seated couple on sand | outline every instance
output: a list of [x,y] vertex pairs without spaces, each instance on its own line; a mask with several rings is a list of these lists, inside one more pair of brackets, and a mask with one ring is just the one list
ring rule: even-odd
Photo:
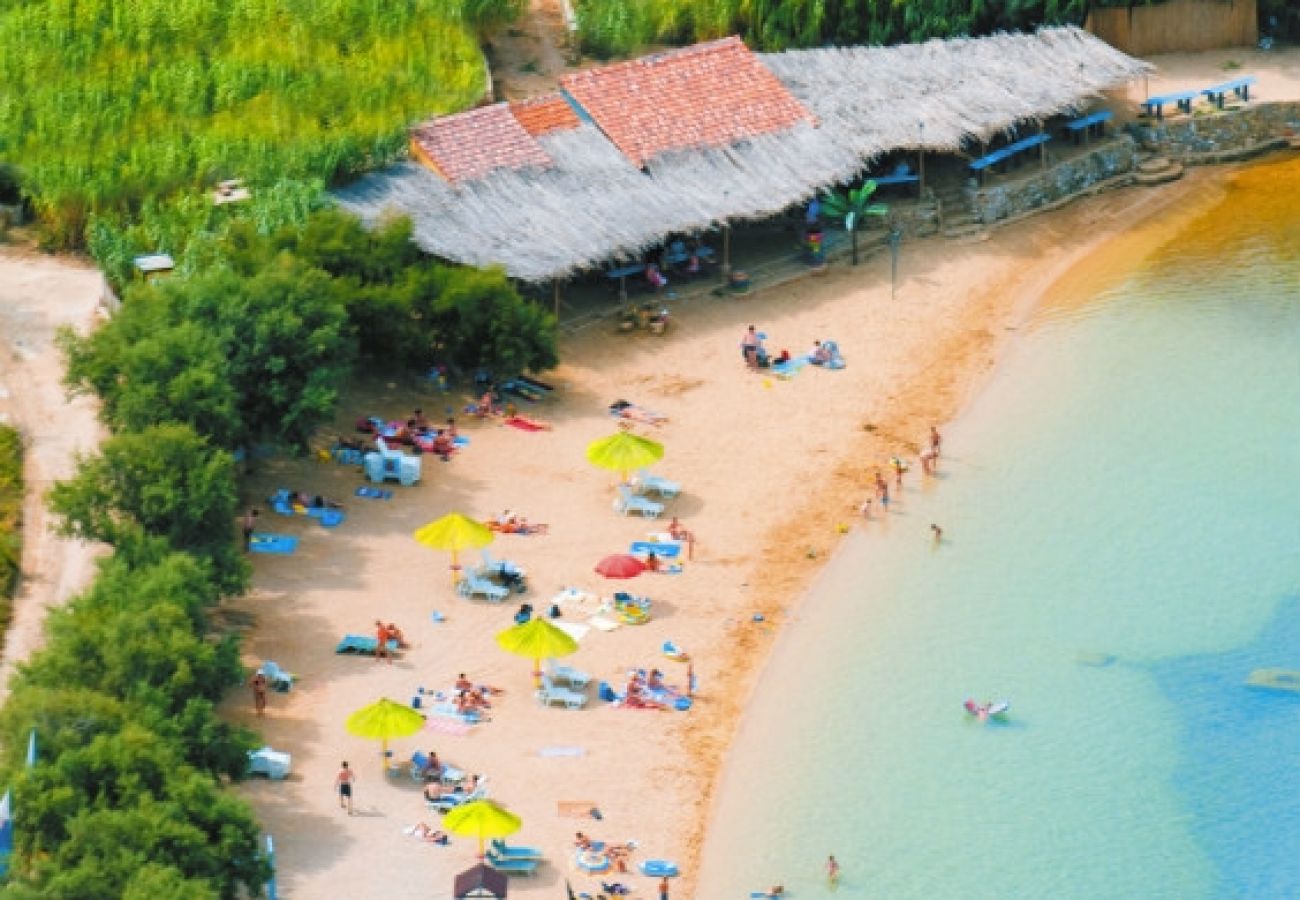
[[478,789],[481,776],[473,773],[466,781],[449,786],[441,782],[431,782],[426,784],[423,791],[424,799],[430,803],[435,803],[445,798],[453,798],[459,801]]
[[385,623],[381,620],[375,620],[376,636],[381,645],[386,645],[389,641],[395,642],[397,647],[404,649],[409,647],[400,628],[391,622]]
[[524,517],[507,510],[498,517],[489,518],[486,523],[488,528],[493,531],[505,534],[515,534],[526,535],[547,533],[550,525],[543,523],[531,523]]

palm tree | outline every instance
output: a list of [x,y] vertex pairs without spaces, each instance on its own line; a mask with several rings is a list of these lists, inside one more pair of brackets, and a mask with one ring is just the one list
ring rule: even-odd
[[875,180],[867,180],[859,188],[828,194],[824,200],[823,209],[830,218],[841,223],[851,237],[852,263],[855,267],[859,261],[857,234],[864,220],[869,216],[881,217],[888,213],[888,207],[883,204],[870,202],[877,186]]

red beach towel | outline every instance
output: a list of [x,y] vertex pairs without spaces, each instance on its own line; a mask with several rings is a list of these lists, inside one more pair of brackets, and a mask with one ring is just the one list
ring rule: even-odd
[[547,430],[545,426],[536,423],[530,420],[515,416],[504,420],[504,424],[523,431],[532,432]]

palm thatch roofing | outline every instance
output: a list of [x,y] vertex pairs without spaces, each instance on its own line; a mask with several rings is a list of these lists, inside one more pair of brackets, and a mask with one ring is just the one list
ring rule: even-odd
[[[852,180],[874,160],[894,150],[957,152],[970,140],[986,141],[1056,115],[1080,110],[1101,94],[1152,71],[1147,63],[1127,56],[1080,29],[1069,27],[885,48],[820,49],[753,55],[735,38],[570,76],[578,94],[603,72],[636,65],[676,67],[674,76],[648,78],[637,68],[628,69],[621,84],[640,86],[624,97],[673,120],[682,134],[702,134],[693,146],[669,145],[643,158],[646,148],[664,147],[667,134],[660,125],[649,137],[629,137],[627,119],[614,120],[618,92],[586,107],[568,91],[514,105],[503,104],[428,122],[414,131],[413,155],[428,162],[421,135],[454,134],[474,160],[447,178],[416,162],[405,162],[365,176],[335,194],[338,203],[370,222],[395,213],[411,216],[416,243],[435,256],[474,266],[501,265],[510,276],[535,283],[560,278],[619,259],[635,258],[670,234],[702,230],[729,221],[769,217],[831,186]],[[762,118],[747,132],[734,126],[720,145],[702,118],[712,114],[697,98],[710,96],[720,81],[748,74],[749,61],[758,61],[785,90],[775,90],[758,77],[747,82],[781,110]],[[490,133],[464,128],[463,118],[477,115],[511,140],[496,156]],[[501,126],[508,114],[527,124],[517,130]],[[550,110],[547,128],[533,127],[539,111]],[[790,113],[792,100],[809,112],[804,116]],[[520,133],[537,144],[521,151]],[[558,115],[562,100],[576,115]]]

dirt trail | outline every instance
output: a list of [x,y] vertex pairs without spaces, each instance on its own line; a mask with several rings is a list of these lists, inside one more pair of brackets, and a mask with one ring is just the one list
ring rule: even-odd
[[0,701],[8,695],[8,682],[17,664],[26,659],[40,644],[45,613],[85,587],[93,575],[97,547],[58,537],[51,530],[51,518],[42,500],[51,483],[72,473],[76,452],[89,452],[97,445],[101,434],[94,402],[87,398],[69,400],[62,385],[63,360],[53,341],[59,327],[69,325],[82,331],[94,325],[102,283],[100,273],[89,265],[64,258],[52,258],[8,247],[0,249],[0,420],[16,426],[24,436],[26,495],[24,503],[22,574],[14,604],[14,617],[0,656]]
[[529,0],[529,4],[518,21],[492,38],[488,43],[488,52],[498,100],[514,100],[527,98],[555,90],[561,74],[571,69],[568,39],[560,0]]

